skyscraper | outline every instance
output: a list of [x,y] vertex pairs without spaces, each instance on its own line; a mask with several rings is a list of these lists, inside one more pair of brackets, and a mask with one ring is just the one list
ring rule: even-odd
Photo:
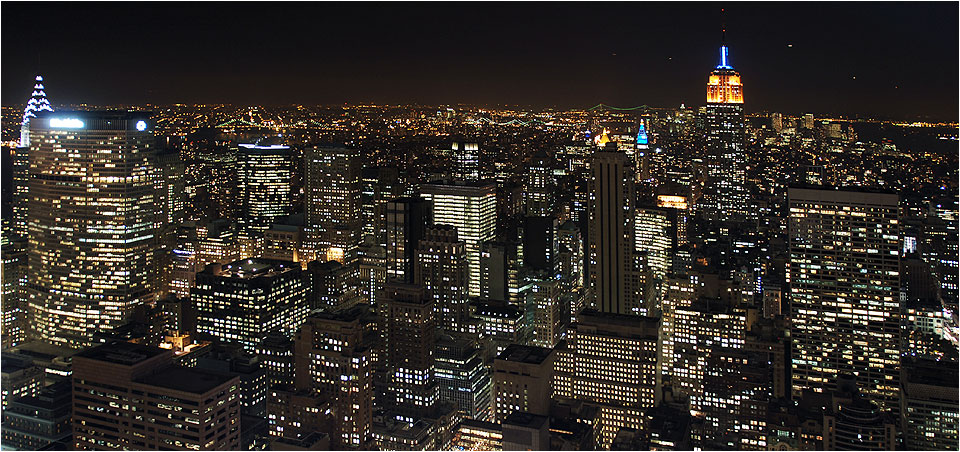
[[[292,181],[293,161],[290,146],[275,144],[266,145],[254,144],[240,144],[238,148],[237,166],[238,170],[238,185],[240,196],[241,211],[240,215],[241,233],[247,235],[250,240],[261,240],[262,233],[271,227],[276,219],[292,214],[291,185]],[[254,250],[253,254],[244,253],[251,257],[259,257],[259,252]]]
[[31,322],[38,337],[48,342],[75,347],[89,346],[94,332],[108,330],[123,323],[135,306],[155,299],[156,285],[155,259],[159,219],[153,166],[154,142],[152,121],[143,113],[111,112],[42,112],[29,123],[30,151],[28,277],[28,296]]
[[295,340],[296,387],[300,390],[308,390],[327,398],[336,408],[336,421],[337,431],[333,442],[343,448],[362,448],[369,439],[372,417],[373,382],[371,348],[365,337],[366,325],[362,317],[365,309],[358,307],[337,314],[314,312],[306,319]]
[[[359,154],[357,150],[330,146],[314,146],[305,151],[305,189],[306,227],[308,231],[308,239],[318,260],[335,260],[345,264],[352,264],[356,258],[356,250],[361,238],[361,172]],[[308,256],[308,260],[314,259]]]
[[405,282],[412,282],[417,248],[420,241],[424,236],[427,226],[433,223],[433,215],[432,202],[423,198],[405,197],[388,201],[386,205],[386,239],[387,279]]
[[439,397],[437,381],[435,377],[435,349],[437,332],[433,299],[418,285],[387,283],[384,289],[384,300],[387,307],[386,333],[387,338],[386,361],[388,372],[388,387],[393,399],[391,404],[398,412],[410,415],[421,414],[433,408]]
[[196,286],[190,293],[197,310],[197,331],[200,335],[242,345],[246,350],[255,351],[257,347],[270,332],[280,331],[289,336],[299,329],[308,312],[307,290],[299,263],[251,259],[237,261],[229,265],[211,264],[203,272],[196,274]]
[[538,150],[527,164],[524,182],[524,190],[523,194],[525,207],[526,216],[551,216],[553,212],[554,191],[556,182],[553,175],[552,159],[542,150]]
[[900,288],[898,196],[894,194],[789,188],[790,261],[786,271],[789,286],[792,327],[793,393],[800,394],[805,388],[818,391],[835,389],[838,375],[844,373],[857,375],[857,384],[865,396],[880,403],[884,409],[897,409],[900,388]]
[[593,154],[590,170],[590,194],[588,228],[589,303],[601,312],[625,314],[638,312],[639,299],[634,260],[634,180],[628,157],[624,154],[608,149]]
[[479,162],[480,158],[479,145],[475,142],[456,141],[452,143],[451,150],[453,154],[455,167],[454,174],[456,179],[460,181],[475,181],[480,179],[480,166]]
[[12,229],[17,236],[26,237],[27,233],[27,220],[29,168],[30,128],[31,119],[35,118],[40,112],[54,112],[46,96],[42,75],[37,75],[35,79],[36,83],[24,111],[21,127],[19,145],[14,149],[12,157],[13,189],[12,204],[13,214],[11,220]]
[[454,335],[465,331],[470,317],[469,312],[467,288],[468,270],[464,241],[458,240],[456,228],[448,225],[436,225],[427,228],[424,238],[420,242],[417,252],[417,260],[415,278],[416,283],[422,285],[434,300],[437,324],[448,333]]
[[421,188],[422,196],[433,202],[434,223],[456,226],[459,238],[465,242],[470,271],[469,294],[472,298],[480,296],[480,265],[481,243],[494,238],[496,230],[496,184],[485,182],[458,183],[434,183],[424,184]]
[[745,126],[743,112],[743,87],[739,74],[728,63],[728,48],[724,44],[720,49],[721,56],[719,65],[710,74],[707,85],[707,100],[705,122],[706,128],[707,180],[702,203],[703,212],[708,218],[720,220],[742,219],[749,214],[746,196],[746,162],[744,152]]

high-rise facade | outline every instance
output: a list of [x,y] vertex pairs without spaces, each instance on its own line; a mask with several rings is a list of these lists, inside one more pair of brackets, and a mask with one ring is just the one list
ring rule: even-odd
[[235,450],[240,448],[240,413],[241,407],[239,378],[225,373],[175,366],[173,351],[124,342],[112,342],[84,351],[73,357],[73,450],[137,450]]
[[196,275],[196,286],[191,292],[191,298],[196,307],[197,315],[197,333],[203,336],[241,345],[247,350],[254,351],[271,331],[280,331],[289,336],[299,329],[308,312],[307,288],[300,263],[251,259],[237,261],[228,265],[211,264],[207,269]]
[[523,193],[526,216],[551,216],[553,212],[554,193],[556,181],[553,175],[553,166],[550,158],[542,151],[538,151],[527,164],[524,182]]
[[437,381],[435,377],[435,351],[437,331],[433,299],[418,285],[387,283],[384,290],[384,300],[387,307],[386,333],[387,339],[386,356],[388,387],[393,399],[391,404],[398,412],[412,415],[432,409],[439,397]]
[[465,242],[470,271],[469,294],[472,298],[480,296],[480,279],[481,269],[480,265],[481,245],[484,241],[492,240],[495,236],[497,220],[496,215],[496,183],[472,182],[468,183],[435,183],[425,184],[420,188],[423,197],[433,202],[434,223],[456,226],[459,238]]
[[468,268],[464,241],[458,240],[456,228],[448,225],[436,225],[427,228],[424,238],[420,242],[417,252],[417,260],[415,278],[416,283],[422,285],[433,299],[436,310],[436,319],[440,327],[450,334],[465,333],[470,319],[467,288]]
[[659,373],[657,367],[657,355],[658,327],[656,318],[640,316],[598,312],[594,310],[583,310],[568,331],[567,348],[557,359],[568,364],[560,368],[554,381],[569,380],[570,397],[598,405],[602,424],[601,440],[604,448],[608,448],[619,429],[624,427],[635,428],[643,423],[643,410],[655,406],[658,399]]
[[[275,144],[268,145],[250,144],[240,144],[238,148],[237,165],[238,186],[241,206],[240,220],[243,234],[249,235],[251,239],[258,239],[264,231],[270,228],[276,220],[292,213],[292,190],[293,158],[290,146]],[[257,257],[257,252],[250,256]]]
[[639,303],[638,284],[636,278],[634,244],[634,179],[627,154],[605,149],[594,154],[591,160],[588,221],[588,255],[589,281],[588,299],[591,305],[601,312],[625,314],[638,313]]
[[90,346],[93,334],[122,324],[136,305],[154,300],[157,289],[155,262],[159,220],[153,164],[155,147],[152,122],[146,114],[121,112],[43,112],[30,121],[28,247],[28,296],[31,324],[37,337],[48,342],[75,347]]
[[360,242],[362,225],[361,210],[361,165],[358,150],[341,147],[317,146],[306,149],[305,154],[305,218],[309,241],[317,260],[334,260],[347,264],[354,263],[356,256],[357,248]]
[[373,398],[372,350],[365,337],[366,325],[362,317],[363,308],[355,308],[338,314],[314,312],[306,319],[295,340],[295,361],[296,387],[300,390],[308,390],[327,398],[336,410],[336,434],[333,443],[343,448],[362,448],[370,438]]
[[704,215],[711,219],[724,220],[733,220],[744,219],[750,214],[746,193],[746,160],[744,152],[745,126],[743,111],[743,87],[739,73],[728,64],[728,49],[725,45],[720,48],[721,56],[720,63],[710,74],[707,85],[707,101],[705,113],[707,168],[707,181],[701,206]]
[[818,391],[835,389],[837,376],[844,373],[857,375],[857,383],[865,396],[880,403],[884,409],[895,409],[899,401],[900,381],[900,288],[898,196],[894,194],[789,188],[789,263],[786,282],[790,285],[793,392],[799,395],[805,388]]
[[481,179],[480,170],[480,157],[479,144],[475,142],[456,141],[451,144],[451,149],[454,159],[454,175],[457,180],[464,181],[475,181]]
[[412,197],[404,197],[391,200],[386,203],[386,214],[385,227],[386,243],[385,247],[387,279],[405,282],[412,282],[417,249],[420,241],[424,236],[427,226],[433,223],[433,215],[432,202],[424,198]]

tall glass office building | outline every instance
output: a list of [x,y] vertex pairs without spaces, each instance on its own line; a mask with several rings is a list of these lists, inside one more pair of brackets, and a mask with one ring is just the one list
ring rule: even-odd
[[144,113],[114,112],[42,112],[29,123],[28,282],[27,292],[31,323],[37,337],[51,343],[75,347],[90,346],[94,332],[111,329],[123,323],[134,307],[155,297],[156,283],[154,263],[159,223],[153,164],[155,150],[152,120]]

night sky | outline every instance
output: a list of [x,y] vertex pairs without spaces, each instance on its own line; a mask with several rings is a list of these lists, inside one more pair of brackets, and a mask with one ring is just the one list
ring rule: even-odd
[[589,107],[600,102],[621,107],[703,105],[707,74],[717,63],[721,38],[721,7],[726,8],[727,39],[732,65],[743,75],[747,111],[770,110],[793,114],[808,112],[873,115],[895,118],[927,117],[956,121],[958,117],[958,3],[594,3],[358,3],[344,4],[296,3],[9,3],[2,6],[2,105],[23,104],[28,97],[38,61],[52,103],[145,103],[326,104],[343,103],[500,104],[562,108]]

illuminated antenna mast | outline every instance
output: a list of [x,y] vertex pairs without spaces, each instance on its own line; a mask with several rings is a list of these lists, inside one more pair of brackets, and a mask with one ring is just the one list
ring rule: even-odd
[[35,118],[37,114],[43,111],[54,111],[45,94],[42,76],[37,75],[35,79],[36,83],[33,89],[32,94],[24,111],[21,129],[20,147],[25,147],[29,146],[28,127],[31,118]]
[[726,46],[725,37],[726,30],[725,19],[725,10],[723,7],[721,11],[722,43],[721,41],[720,56],[720,65],[717,66],[717,69],[732,69],[732,66],[727,65],[728,53],[728,47]]

